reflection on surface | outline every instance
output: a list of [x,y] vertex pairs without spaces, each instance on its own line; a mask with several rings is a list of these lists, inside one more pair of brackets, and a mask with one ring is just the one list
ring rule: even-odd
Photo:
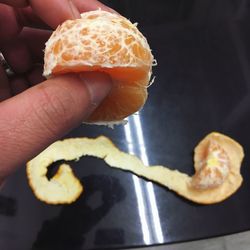
[[[148,221],[146,217],[145,206],[144,200],[143,198],[141,181],[137,176],[133,175],[132,176],[136,195],[137,199],[138,211],[140,217],[142,233],[143,235],[143,240],[145,244],[149,244],[151,243],[151,239],[150,237]],[[131,124],[131,118],[132,117],[128,118],[128,122],[124,127],[125,134],[128,147],[128,152],[132,154],[135,154],[134,149],[134,141],[132,137]]]
[[11,198],[0,195],[0,215],[11,216],[15,216],[17,208],[16,205],[16,200],[15,200]]
[[[138,208],[141,222],[143,237],[145,244],[149,244],[155,241],[159,243],[163,243],[164,241],[157,205],[153,186],[151,182],[147,182],[145,189],[143,186],[140,179],[136,176],[132,176],[135,188],[137,199]],[[147,155],[146,149],[146,145],[144,141],[143,132],[141,122],[140,115],[139,113],[128,118],[128,122],[124,129],[128,147],[128,151],[132,154],[136,154],[134,146],[136,145],[138,152],[138,156],[141,158],[145,165],[149,165],[149,161]],[[132,127],[135,132],[135,136],[132,136]],[[150,209],[149,214],[148,211],[146,209]],[[151,216],[147,217],[147,213]],[[154,238],[152,241],[152,236]]]
[[[63,250],[70,249],[72,250],[81,249],[85,242],[84,234],[88,232],[102,219],[103,219],[115,204],[121,201],[125,198],[125,191],[121,186],[118,180],[113,177],[102,175],[92,175],[87,177],[82,178],[81,181],[84,185],[85,191],[81,197],[74,203],[63,207],[59,215],[52,219],[44,222],[42,228],[38,234],[32,248],[33,250],[37,249],[46,250],[52,249],[54,250],[58,249]],[[99,196],[94,207],[89,206],[89,200],[97,193],[101,193],[101,200]],[[101,241],[99,234],[97,238],[97,243]]]

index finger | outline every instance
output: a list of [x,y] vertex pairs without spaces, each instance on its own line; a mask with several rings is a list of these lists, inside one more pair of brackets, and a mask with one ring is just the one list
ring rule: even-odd
[[[0,7],[2,4],[2,9],[6,9],[12,14],[17,12],[17,10],[22,14],[24,9],[23,7],[31,6],[33,12],[39,17],[48,25],[52,28],[55,28],[65,20],[70,19],[80,18],[80,13],[75,6],[71,0],[14,0],[0,0]],[[14,20],[17,22],[17,26],[21,26],[23,20],[17,20],[20,16],[16,16],[10,20]],[[10,8],[7,8],[7,5],[14,7],[14,9]],[[10,17],[9,13],[3,12],[6,17],[7,13]],[[5,24],[6,27],[9,24]]]
[[0,0],[1,3],[9,5],[15,7],[25,7],[29,5],[28,0]]
[[80,13],[93,10],[97,10],[99,7],[103,10],[110,11],[112,12],[113,10],[96,0],[39,0],[0,0],[0,3],[8,4],[14,7],[24,7],[30,5],[35,13],[47,24],[52,28],[56,28],[60,24],[66,20],[80,18]]
[[50,26],[50,27],[55,28],[60,24],[66,20],[80,18],[80,13],[74,4],[71,0],[30,0],[30,4],[33,10],[44,22]]
[[60,24],[66,20],[80,18],[80,13],[88,11],[100,9],[105,10],[111,12],[115,11],[96,0],[30,0],[30,3],[34,11],[39,17],[43,19],[43,21],[53,28],[56,28]]

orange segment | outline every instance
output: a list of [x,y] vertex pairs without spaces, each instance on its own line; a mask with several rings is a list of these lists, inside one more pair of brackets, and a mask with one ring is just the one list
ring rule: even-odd
[[111,121],[114,119],[112,114],[116,114],[116,120],[120,120],[124,119],[124,113],[126,113],[126,116],[133,114],[141,108],[141,104],[146,102],[147,96],[147,92],[146,88],[140,88],[121,85],[116,85],[112,90],[109,95],[95,111],[90,117],[90,121],[98,121],[101,116],[103,121]]
[[79,73],[89,71],[96,71],[108,73],[113,81],[113,88],[110,94],[89,118],[88,122],[100,122],[119,121],[139,110],[144,104],[147,98],[147,87],[150,81],[153,59],[150,48],[145,38],[139,31],[135,25],[125,18],[117,14],[107,12],[100,10],[85,13],[81,15],[82,19],[68,20],[58,27],[46,44],[45,57],[44,75],[48,77],[68,73]]
[[230,169],[230,163],[229,158],[227,154],[223,148],[216,142],[211,140],[208,143],[204,149],[204,158],[201,158],[196,166],[197,166],[197,171],[192,180],[192,184],[194,188],[203,189],[214,188],[220,186],[225,180],[228,177]]

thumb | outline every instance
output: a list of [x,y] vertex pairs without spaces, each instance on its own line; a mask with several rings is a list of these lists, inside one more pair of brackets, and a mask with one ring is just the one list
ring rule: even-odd
[[19,166],[33,157],[54,141],[62,136],[73,128],[81,123],[100,103],[109,92],[112,84],[110,78],[105,74],[93,73],[85,73],[80,76],[72,75],[59,76],[48,80],[27,90],[20,94],[1,103],[0,104],[0,163],[0,180],[8,175],[12,172]]

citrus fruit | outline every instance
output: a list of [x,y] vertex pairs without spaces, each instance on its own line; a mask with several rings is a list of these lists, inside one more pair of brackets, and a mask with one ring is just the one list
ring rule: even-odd
[[119,121],[139,110],[144,104],[147,98],[147,89],[151,77],[152,67],[154,63],[154,59],[149,46],[147,40],[137,28],[137,26],[121,15],[100,10],[96,10],[81,14],[81,19],[67,20],[55,30],[46,44],[45,53],[44,76],[49,77],[67,73],[79,73],[89,71],[97,71],[109,74],[113,82],[113,87],[110,93],[107,97],[89,118],[88,122],[102,122]]
[[193,187],[200,189],[214,188],[219,186],[225,181],[228,176],[230,172],[230,161],[229,157],[223,148],[214,140],[210,140],[212,141],[208,141],[206,145],[204,145],[202,149],[203,153],[202,157],[196,165],[196,173],[193,177],[192,182]]

